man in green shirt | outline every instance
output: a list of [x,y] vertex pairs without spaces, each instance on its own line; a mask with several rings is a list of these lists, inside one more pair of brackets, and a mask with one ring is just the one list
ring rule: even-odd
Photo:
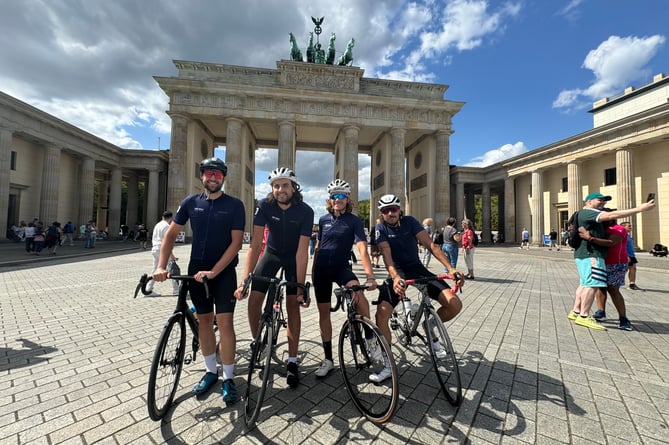
[[589,313],[598,289],[607,287],[607,269],[605,263],[608,248],[598,245],[595,240],[606,238],[603,222],[617,219],[629,216],[655,208],[655,201],[651,200],[635,208],[626,210],[617,210],[609,212],[603,211],[605,203],[611,200],[611,196],[606,196],[600,193],[591,193],[586,196],[584,209],[578,212],[578,226],[583,227],[590,232],[592,238],[587,242],[582,242],[574,252],[574,259],[579,273],[580,283],[576,291],[574,306],[568,316],[569,320],[574,320],[575,324],[597,330],[606,330],[606,328],[597,322]]

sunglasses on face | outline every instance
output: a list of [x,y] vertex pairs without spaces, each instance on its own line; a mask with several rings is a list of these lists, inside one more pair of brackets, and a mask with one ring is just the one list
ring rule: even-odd
[[340,193],[336,193],[331,195],[330,194],[330,199],[333,200],[343,200],[347,198],[347,195],[345,194]]
[[380,212],[384,215],[390,214],[391,213],[395,213],[399,212],[400,208],[396,206],[390,206],[392,207],[387,207],[380,209]]
[[217,170],[205,170],[204,173],[203,173],[206,178],[211,178],[222,179],[223,177],[223,175],[221,171]]

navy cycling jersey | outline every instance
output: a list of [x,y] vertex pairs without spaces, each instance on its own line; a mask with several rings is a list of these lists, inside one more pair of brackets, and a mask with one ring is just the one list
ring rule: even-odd
[[400,220],[399,227],[392,227],[382,222],[376,225],[375,229],[377,245],[384,241],[389,243],[391,250],[394,267],[405,270],[422,265],[418,252],[417,239],[416,235],[425,229],[418,220],[411,216],[403,216]]
[[[245,213],[243,204],[240,200],[225,194],[214,200],[207,199],[206,193],[187,196],[181,203],[173,219],[176,224],[183,225],[190,220],[193,237],[190,259],[200,261],[212,267],[222,256],[231,243],[231,230],[238,230],[243,231],[245,226]],[[239,258],[235,258],[228,267],[236,266]]]
[[293,203],[290,207],[285,210],[281,209],[276,202],[269,203],[265,198],[258,202],[253,222],[254,226],[267,226],[269,230],[268,236],[266,242],[266,248],[270,249],[275,253],[279,255],[295,255],[298,248],[300,237],[303,236],[311,237],[314,215],[314,213],[310,206],[303,202],[297,204]]
[[345,213],[336,218],[332,213],[328,213],[319,219],[318,239],[320,240],[319,249],[315,262],[315,266],[319,267],[334,266],[347,266],[350,258],[351,247],[355,243],[366,240],[363,224],[361,219],[352,213]]

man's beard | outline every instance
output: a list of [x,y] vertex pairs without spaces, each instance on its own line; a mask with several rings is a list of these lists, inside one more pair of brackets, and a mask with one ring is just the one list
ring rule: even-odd
[[216,184],[205,183],[205,189],[210,193],[216,193],[222,190],[222,184],[220,184],[216,183]]

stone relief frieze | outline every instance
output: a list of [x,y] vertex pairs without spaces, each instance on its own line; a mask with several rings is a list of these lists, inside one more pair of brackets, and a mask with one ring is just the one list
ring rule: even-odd
[[322,88],[353,91],[355,87],[355,79],[347,76],[337,76],[307,73],[303,72],[288,72],[286,75],[286,85],[307,88]]
[[188,93],[174,93],[172,105],[177,106],[181,105],[193,107],[222,108],[233,110],[242,118],[245,111],[253,112],[257,111],[299,113],[328,117],[341,117],[357,119],[370,119],[394,121],[408,121],[421,122],[427,124],[441,124],[450,122],[450,114],[446,111],[406,109],[401,107],[381,105],[366,105],[351,103],[340,103],[290,100],[286,99],[262,97],[252,97],[235,95],[196,94]]

